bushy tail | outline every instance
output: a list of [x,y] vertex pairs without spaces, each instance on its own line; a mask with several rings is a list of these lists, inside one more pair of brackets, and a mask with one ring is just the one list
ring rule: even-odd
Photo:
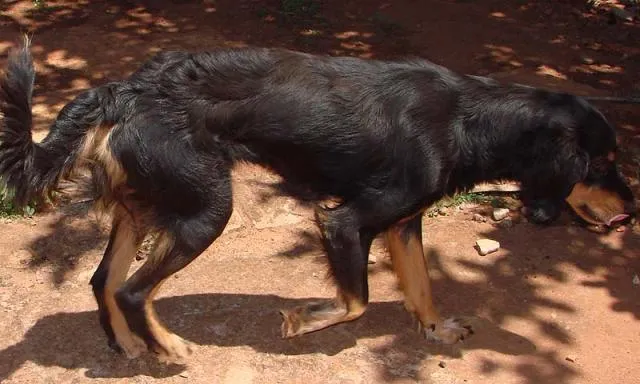
[[4,75],[0,80],[0,183],[13,193],[14,204],[22,207],[32,201],[41,201],[46,198],[50,198],[58,183],[72,168],[89,129],[113,120],[114,103],[111,86],[108,85],[86,91],[64,107],[53,124],[47,137],[39,144],[32,141],[32,95],[35,77],[35,72],[28,42],[24,46],[10,56]]

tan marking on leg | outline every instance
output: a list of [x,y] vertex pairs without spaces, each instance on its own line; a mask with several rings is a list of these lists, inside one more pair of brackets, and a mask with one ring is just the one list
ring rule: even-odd
[[[167,329],[159,319],[153,305],[153,301],[166,279],[164,279],[154,286],[145,300],[144,307],[144,314],[148,328],[158,345],[155,351],[159,356],[159,361],[167,363],[182,363],[192,352],[192,344]],[[156,238],[152,250],[146,263],[153,264],[159,264],[169,253],[173,247],[173,238],[166,233],[159,233]]]
[[146,350],[146,346],[144,342],[130,331],[125,318],[122,312],[116,302],[114,295],[116,291],[120,288],[125,281],[133,259],[136,253],[139,241],[133,225],[128,217],[115,217],[115,219],[120,221],[114,242],[112,259],[108,269],[108,273],[104,291],[105,301],[110,317],[110,322],[113,329],[116,340],[129,358],[134,358],[140,355],[140,353]]
[[405,295],[405,305],[409,311],[417,313],[421,322],[426,326],[430,324],[435,324],[441,321],[439,313],[433,303],[431,283],[428,273],[428,266],[423,249],[423,245],[416,236],[411,235],[406,242],[402,237],[403,235],[396,226],[386,233],[386,237],[390,253],[393,266]]
[[343,293],[339,289],[336,298],[333,300],[322,302],[315,302],[288,310],[280,310],[283,320],[281,328],[282,338],[289,338],[300,335],[323,329],[336,324],[351,321],[357,319],[365,312],[366,306],[356,298],[350,296]]
[[193,343],[185,340],[167,329],[158,318],[155,310],[153,306],[153,301],[161,286],[167,280],[164,280],[154,287],[146,301],[144,308],[148,326],[155,339],[160,346],[160,349],[155,351],[159,356],[159,361],[167,363],[180,363],[193,352]]
[[386,238],[394,268],[405,296],[405,306],[408,311],[416,315],[420,324],[424,329],[427,338],[436,341],[451,344],[463,339],[472,332],[470,327],[462,325],[458,319],[447,319],[443,321],[433,302],[431,282],[428,271],[428,261],[424,254],[423,245],[419,237],[415,234],[403,235],[401,227],[396,226],[386,232]]

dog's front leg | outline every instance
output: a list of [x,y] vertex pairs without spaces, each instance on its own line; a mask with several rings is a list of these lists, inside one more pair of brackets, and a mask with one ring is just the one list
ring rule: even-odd
[[433,302],[431,283],[428,271],[428,262],[424,254],[422,240],[422,214],[397,224],[386,232],[386,238],[394,268],[405,295],[405,305],[408,311],[416,315],[428,339],[449,344],[462,340],[472,332],[471,327],[463,324],[459,319],[450,319],[442,320]]

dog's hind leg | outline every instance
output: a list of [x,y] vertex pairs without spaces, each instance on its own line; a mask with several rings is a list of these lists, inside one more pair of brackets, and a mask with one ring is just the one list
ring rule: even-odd
[[157,317],[152,302],[162,283],[169,277],[186,266],[200,255],[222,232],[232,213],[231,189],[229,179],[217,180],[223,185],[216,189],[215,201],[209,201],[204,209],[198,213],[187,216],[171,216],[160,219],[163,227],[160,231],[153,250],[148,259],[116,293],[116,299],[125,316],[130,330],[143,339],[149,349],[158,354],[161,361],[168,362],[179,362],[191,353],[191,344],[168,330]]
[[102,259],[90,282],[98,305],[100,323],[107,337],[109,346],[118,351],[123,351],[131,358],[136,357],[146,349],[143,341],[130,332],[124,317],[114,298],[114,294],[125,280],[131,264],[142,239],[142,234],[138,233],[130,215],[124,210],[119,207],[115,209],[109,241]]
[[428,261],[424,254],[422,240],[422,213],[409,219],[396,224],[385,233],[393,265],[405,295],[405,305],[408,311],[416,315],[428,339],[450,344],[463,339],[472,332],[471,327],[463,325],[460,320],[452,319],[442,320],[433,302],[430,278],[428,271]]
[[330,301],[312,303],[291,309],[280,311],[283,317],[282,332],[282,337],[291,337],[315,331],[340,323],[356,319],[364,313],[368,300],[367,261],[370,248],[374,235],[361,227],[356,212],[348,206],[342,206],[332,210],[319,208],[316,211],[316,219],[321,232],[323,243],[328,256],[331,270],[338,286],[336,299]]

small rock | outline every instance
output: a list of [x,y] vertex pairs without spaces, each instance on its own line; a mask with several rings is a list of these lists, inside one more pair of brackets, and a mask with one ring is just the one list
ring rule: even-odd
[[565,360],[572,363],[575,363],[576,359],[574,356],[568,356],[564,358],[566,359]]
[[619,232],[625,232],[626,228],[625,226],[620,226],[616,228],[616,231]]
[[369,256],[368,260],[368,264],[375,264],[377,261],[377,256],[375,254],[371,253]]
[[509,214],[509,209],[507,208],[497,208],[493,210],[492,214],[492,218],[496,221],[500,221],[506,218]]
[[497,224],[498,227],[506,229],[511,228],[514,226],[514,223],[512,219],[510,218],[506,218],[501,221],[500,220]]
[[637,286],[640,285],[640,277],[636,274],[634,274],[634,276],[632,280],[632,284]]
[[448,215],[448,209],[445,207],[440,207],[438,210],[438,214],[444,216]]
[[476,213],[474,213],[473,216],[473,221],[480,222],[484,223],[485,222],[487,221],[486,217],[483,216],[483,215]]
[[438,365],[441,368],[446,368],[446,363],[444,361],[440,361]]
[[476,248],[479,254],[482,256],[495,252],[500,249],[500,243],[497,241],[489,239],[480,239],[476,241]]
[[189,378],[189,376],[187,372],[186,371],[184,372],[179,373],[179,377],[184,378]]
[[581,60],[583,64],[590,65],[595,63],[595,60],[593,58],[586,56],[581,56]]

